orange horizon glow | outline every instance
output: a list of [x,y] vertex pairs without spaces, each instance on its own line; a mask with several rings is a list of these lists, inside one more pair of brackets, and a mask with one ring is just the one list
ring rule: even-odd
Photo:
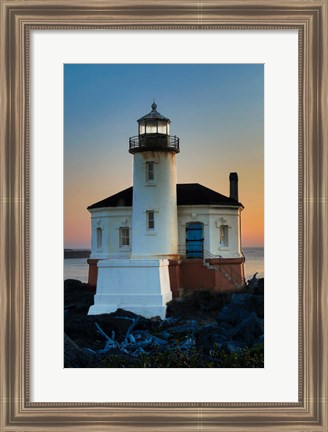
[[171,119],[171,134],[180,137],[180,152],[177,156],[177,171],[178,183],[198,183],[229,197],[229,172],[237,172],[239,177],[239,200],[244,206],[242,213],[242,247],[263,247],[264,243],[264,66],[259,64],[240,64],[226,65],[222,64],[194,65],[182,64],[132,65],[91,65],[68,64],[64,69],[64,247],[70,249],[90,248],[90,216],[87,207],[132,185],[132,156],[128,152],[128,138],[137,134],[137,119],[149,112],[154,94],[159,112]]
[[[90,214],[87,210],[87,207],[92,204],[131,186],[131,184],[122,185],[117,187],[109,187],[107,192],[104,186],[96,192],[90,184],[85,190],[83,195],[71,193],[65,201],[65,215],[66,213],[64,228],[65,248],[70,249],[90,249],[91,236],[90,219]],[[245,184],[241,187],[242,180],[239,180],[239,198],[245,207],[241,215],[241,221],[242,243],[243,247],[264,247],[264,209],[262,204],[263,200],[263,192],[260,186],[254,192],[254,184],[253,187],[253,193],[246,195],[246,202],[240,192],[247,188]],[[223,190],[217,187],[216,191],[225,195],[229,195],[228,190]],[[215,190],[211,182],[202,182],[203,185]],[[186,181],[181,183],[188,183]]]

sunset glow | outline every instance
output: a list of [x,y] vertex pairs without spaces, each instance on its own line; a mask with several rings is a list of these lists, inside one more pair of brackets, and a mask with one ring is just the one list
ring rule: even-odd
[[249,65],[222,65],[218,64],[198,65],[181,64],[177,65],[164,64],[152,65],[84,65],[73,64],[64,66],[64,206],[65,248],[90,248],[90,217],[86,207],[132,185],[132,156],[128,151],[128,138],[137,134],[137,119],[150,111],[150,107],[154,97],[160,113],[170,118],[172,122],[170,134],[179,136],[181,152],[177,156],[177,167],[178,183],[199,183],[225,195],[229,195],[229,172],[239,172],[239,200],[245,207],[242,213],[242,236],[243,246],[264,246],[264,66],[259,64]]

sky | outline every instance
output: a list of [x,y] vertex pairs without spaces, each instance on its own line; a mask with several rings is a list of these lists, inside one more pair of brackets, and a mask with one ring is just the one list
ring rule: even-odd
[[244,247],[262,247],[264,243],[264,65],[260,64],[64,64],[64,248],[90,248],[90,216],[87,207],[132,185],[132,165],[133,157],[128,151],[129,137],[137,135],[137,119],[150,112],[152,101],[156,101],[158,111],[171,120],[170,134],[180,137],[180,152],[177,156],[177,173],[178,183],[199,183],[229,197],[229,172],[237,172],[239,177],[239,200],[245,207],[242,213],[242,243]]

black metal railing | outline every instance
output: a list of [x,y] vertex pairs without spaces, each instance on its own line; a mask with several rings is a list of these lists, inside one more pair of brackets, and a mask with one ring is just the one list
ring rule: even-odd
[[208,263],[208,260],[214,259],[218,260],[219,264],[219,268],[227,273],[235,283],[239,285],[243,285],[245,284],[245,280],[240,274],[240,273],[235,270],[234,269],[230,264],[225,261],[228,260],[220,255],[214,255],[212,254],[208,251],[204,249],[204,261]]
[[240,273],[233,269],[234,268],[230,265],[225,263],[224,261],[225,259],[224,258],[220,258],[219,263],[219,268],[224,271],[227,275],[229,275],[233,282],[237,285],[241,286],[245,285],[245,279]]
[[157,150],[172,151],[176,153],[180,152],[179,145],[179,138],[175,136],[171,136],[162,134],[146,134],[144,135],[135,136],[129,138],[129,152],[133,153],[146,150]]
[[[202,258],[203,262],[213,266],[229,275],[233,282],[237,285],[241,286],[245,284],[245,279],[225,260],[229,260],[226,258],[224,258],[220,255],[215,255],[206,250],[207,249],[202,248],[202,256],[197,256],[197,258]],[[186,245],[178,245],[178,253],[186,258],[190,258]],[[215,260],[219,262],[217,264],[211,263],[210,259],[211,260]]]

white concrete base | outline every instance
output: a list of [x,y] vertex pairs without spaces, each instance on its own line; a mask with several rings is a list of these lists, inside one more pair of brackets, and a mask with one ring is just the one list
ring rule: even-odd
[[95,315],[114,312],[119,308],[130,311],[148,318],[159,316],[164,320],[166,313],[166,303],[172,299],[168,269],[169,261],[165,259],[112,259],[108,260],[103,260],[98,262],[98,274],[96,294],[94,298],[94,305],[90,307],[88,315]]

